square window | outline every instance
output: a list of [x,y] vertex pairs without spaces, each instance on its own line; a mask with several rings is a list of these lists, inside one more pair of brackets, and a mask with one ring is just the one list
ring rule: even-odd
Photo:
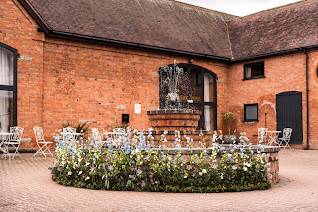
[[247,122],[257,122],[258,120],[258,104],[245,104],[244,107],[244,121]]
[[246,64],[244,64],[244,80],[255,79],[259,78],[263,78],[265,77],[264,70],[264,61],[260,62],[258,62]]

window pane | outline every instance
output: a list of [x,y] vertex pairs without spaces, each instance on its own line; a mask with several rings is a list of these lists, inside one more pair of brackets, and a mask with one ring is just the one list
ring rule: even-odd
[[13,126],[13,92],[11,91],[6,91],[0,90],[0,131],[3,132],[8,132],[10,126]]
[[214,114],[213,107],[209,106],[210,105],[205,105],[204,108],[204,116],[205,126],[205,130],[209,131],[213,131],[214,129]]
[[13,72],[14,66],[13,68],[14,60],[14,56],[11,52],[4,48],[1,48],[0,46],[0,85],[13,85]]
[[246,110],[245,108],[246,114],[245,113],[246,120],[257,120],[258,118],[258,114],[257,105],[254,105],[250,106],[246,106]]
[[251,66],[247,66],[245,70],[245,78],[248,79],[252,77],[251,72]]
[[214,79],[211,75],[206,73],[205,75],[204,73],[204,102],[214,102],[214,96],[215,92],[214,87]]

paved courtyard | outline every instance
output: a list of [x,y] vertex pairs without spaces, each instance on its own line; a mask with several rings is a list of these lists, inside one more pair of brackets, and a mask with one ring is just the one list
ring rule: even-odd
[[126,192],[98,191],[65,187],[57,184],[51,181],[49,167],[53,163],[53,159],[44,159],[40,158],[34,159],[30,154],[22,154],[23,158],[11,161],[0,159],[0,211],[181,211],[296,211],[318,211],[318,151],[287,150],[280,153],[281,182],[270,190],[238,193],[200,194],[150,193]]

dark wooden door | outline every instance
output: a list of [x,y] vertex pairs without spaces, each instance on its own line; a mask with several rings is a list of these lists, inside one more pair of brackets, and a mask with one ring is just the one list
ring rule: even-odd
[[277,130],[281,131],[285,128],[292,128],[293,132],[292,131],[292,136],[290,142],[292,144],[302,144],[303,140],[303,136],[302,115],[302,93],[300,92],[287,92],[283,93],[277,94],[276,99],[277,125]]

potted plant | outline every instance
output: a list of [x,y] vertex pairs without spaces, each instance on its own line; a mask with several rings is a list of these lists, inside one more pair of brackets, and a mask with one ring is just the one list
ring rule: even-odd
[[225,143],[229,144],[230,143],[235,143],[236,141],[235,129],[232,133],[231,129],[233,126],[236,120],[236,117],[234,113],[232,112],[225,112],[223,116],[223,121],[224,125],[227,129],[227,133],[229,134],[223,136],[224,142]]

